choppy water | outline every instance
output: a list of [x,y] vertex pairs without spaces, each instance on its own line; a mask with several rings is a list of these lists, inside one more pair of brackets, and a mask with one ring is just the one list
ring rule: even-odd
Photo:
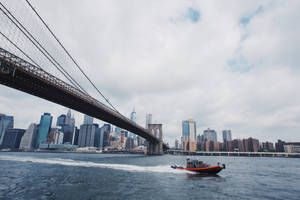
[[219,161],[228,167],[216,176],[203,176],[169,168],[171,164],[185,165],[186,156],[172,156],[168,155],[160,156],[97,154],[43,153],[0,153],[0,199],[125,199],[300,199],[300,159],[284,158],[220,157],[197,157],[207,163],[215,164]]

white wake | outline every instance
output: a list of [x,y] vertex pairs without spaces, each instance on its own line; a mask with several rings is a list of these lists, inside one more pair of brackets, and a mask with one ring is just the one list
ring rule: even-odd
[[89,167],[108,168],[112,169],[128,171],[143,172],[148,172],[169,173],[194,173],[181,170],[178,170],[172,169],[169,165],[151,166],[127,165],[125,164],[113,164],[99,163],[84,161],[80,161],[69,159],[51,158],[47,159],[30,157],[8,156],[0,156],[0,160],[12,161],[21,162],[29,162],[46,164],[61,165],[68,166]]

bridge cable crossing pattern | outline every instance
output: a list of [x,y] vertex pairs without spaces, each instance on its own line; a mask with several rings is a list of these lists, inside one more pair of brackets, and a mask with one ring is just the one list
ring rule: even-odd
[[[11,22],[21,31],[24,35],[40,52],[57,68],[70,82],[72,84],[76,87],[78,88],[79,87],[83,92],[87,93],[80,85],[77,81],[75,81],[72,77],[50,54],[25,27],[21,24],[19,20],[17,20],[15,16],[0,2],[0,5],[6,10],[4,11],[0,6],[0,9]],[[20,50],[20,48],[15,45],[10,39],[9,41]],[[2,33],[1,34],[7,39],[9,38]],[[31,61],[34,61],[32,60],[34,59],[30,58]],[[34,62],[34,63],[38,66],[36,62]]]
[[69,52],[59,40],[57,37],[50,28],[45,22],[38,12],[36,10],[28,0],[26,0],[27,3],[34,12],[45,26],[54,38],[62,48],[69,57],[81,72],[91,84],[96,90],[105,100],[115,111],[119,113],[119,111],[109,102],[108,98],[106,98],[103,94],[95,85],[75,60],[70,54]]

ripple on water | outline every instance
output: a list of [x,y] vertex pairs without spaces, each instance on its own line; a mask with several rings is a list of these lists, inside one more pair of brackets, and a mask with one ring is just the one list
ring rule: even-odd
[[226,157],[198,157],[206,162],[214,164],[218,161],[226,164],[227,168],[217,176],[203,176],[195,174],[189,174],[182,171],[172,170],[169,166],[175,163],[184,165],[186,157],[182,156],[166,156],[151,157],[136,155],[54,154],[42,153],[0,153],[0,165],[2,170],[0,174],[0,198],[9,199],[298,199],[300,184],[299,159],[271,158],[248,158]]

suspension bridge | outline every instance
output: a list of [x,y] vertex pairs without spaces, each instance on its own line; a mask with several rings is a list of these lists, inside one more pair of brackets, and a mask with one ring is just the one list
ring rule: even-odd
[[[4,85],[44,99],[67,107],[122,128],[148,140],[147,154],[162,154],[164,149],[169,147],[163,142],[162,130],[161,125],[153,125],[146,129],[121,114],[103,94],[89,77],[71,54],[54,33],[31,3],[27,0],[22,1],[18,0],[0,0],[0,83]],[[91,96],[78,79],[71,75],[71,69],[76,69],[87,81],[92,88],[103,98],[104,103]],[[55,70],[50,73],[50,67]]]

